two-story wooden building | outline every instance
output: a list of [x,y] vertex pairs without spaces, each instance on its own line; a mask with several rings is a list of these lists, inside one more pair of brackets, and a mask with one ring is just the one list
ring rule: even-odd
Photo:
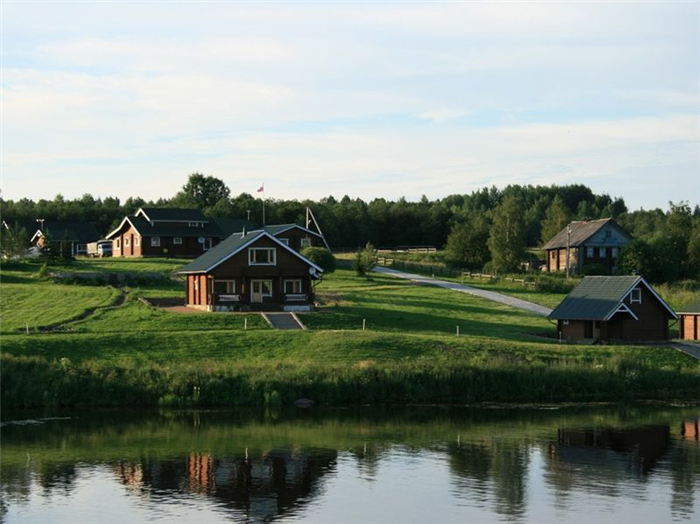
[[86,222],[75,222],[41,221],[37,221],[41,224],[35,231],[30,240],[31,244],[41,247],[48,241],[54,250],[58,253],[74,256],[87,254],[87,244],[99,240],[100,236],[94,224]]
[[286,245],[297,251],[300,251],[307,247],[326,247],[330,252],[330,248],[321,234],[312,230],[296,224],[284,224],[280,225],[270,225],[250,232],[266,231]]
[[265,230],[232,235],[178,271],[185,279],[185,306],[211,311],[229,311],[259,309],[279,309],[287,311],[307,311],[313,309],[314,297],[314,283],[322,278],[323,270],[280,239]]
[[596,266],[605,268],[607,272],[611,274],[615,272],[621,251],[633,238],[611,218],[598,220],[584,221],[574,221],[569,224],[543,246],[547,253],[546,258],[546,272],[566,271],[567,265],[571,274],[582,274],[586,267]]
[[580,340],[601,341],[650,341],[667,340],[669,336],[669,320],[677,320],[677,315],[670,307],[641,276],[588,276],[549,314],[548,319],[557,321],[558,332],[563,340],[572,341]]
[[251,224],[245,220],[209,219],[200,210],[194,209],[160,208],[141,208],[132,216],[125,217],[117,228],[105,237],[112,241],[113,257],[150,257],[159,256],[182,257],[196,257],[206,252],[230,235],[251,228]]

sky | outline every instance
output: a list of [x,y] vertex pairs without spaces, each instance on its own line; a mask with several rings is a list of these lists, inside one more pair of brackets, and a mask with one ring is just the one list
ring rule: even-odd
[[194,171],[222,179],[235,195],[265,186],[267,199],[319,199],[327,196],[416,200],[468,193],[486,186],[587,184],[595,192],[624,198],[630,209],[668,208],[668,201],[700,203],[700,2],[354,2],[14,2],[2,0],[2,103],[1,190],[5,199],[98,196],[157,198],[174,196]]

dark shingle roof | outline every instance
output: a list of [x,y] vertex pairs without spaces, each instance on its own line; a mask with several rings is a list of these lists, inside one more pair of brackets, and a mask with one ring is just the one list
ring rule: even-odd
[[234,252],[249,242],[264,234],[262,232],[248,233],[245,236],[241,234],[233,234],[194,260],[181,268],[177,273],[184,273],[201,272],[205,271],[230,254]]
[[[86,222],[48,222],[44,222],[43,233],[50,235],[51,239],[55,241],[65,240],[80,243],[88,243],[96,241],[101,238],[94,225],[94,224]],[[33,234],[39,231],[40,227],[37,227]]]
[[287,250],[307,263],[322,273],[323,269],[318,266],[290,248],[281,243],[265,231],[248,232],[246,235],[240,234],[233,234],[193,261],[181,268],[177,273],[195,273],[204,272],[217,265],[224,260],[243,247],[256,241],[262,237],[271,238],[276,242],[280,244],[281,248]]
[[208,221],[205,215],[199,210],[195,209],[169,208],[141,208],[141,212],[142,210],[150,220],[157,221],[161,220],[166,221]]
[[622,232],[631,239],[630,235],[623,231],[612,218],[587,221],[577,221],[571,222],[568,226],[564,228],[545,244],[542,249],[550,249],[565,248],[567,245],[567,227],[571,227],[571,232],[569,242],[569,247],[576,247],[582,244],[606,225],[610,224]]
[[224,238],[236,233],[241,233],[244,229],[247,231],[251,231],[255,228],[248,220],[242,219],[220,218],[213,218],[212,221],[215,222],[223,234]]
[[574,320],[604,320],[617,309],[626,295],[642,278],[638,276],[590,276],[584,278],[581,282],[553,311],[547,318],[551,319]]
[[685,314],[700,314],[700,300],[687,304],[681,308],[679,309],[678,313]]

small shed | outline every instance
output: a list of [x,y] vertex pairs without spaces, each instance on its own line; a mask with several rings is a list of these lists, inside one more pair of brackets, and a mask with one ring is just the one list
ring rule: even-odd
[[679,338],[685,340],[700,340],[700,300],[683,307],[679,314]]
[[669,336],[668,320],[677,320],[677,315],[670,307],[641,276],[588,276],[552,311],[548,318],[557,321],[558,331],[562,339],[572,341],[580,340],[601,341],[648,341],[667,340]]

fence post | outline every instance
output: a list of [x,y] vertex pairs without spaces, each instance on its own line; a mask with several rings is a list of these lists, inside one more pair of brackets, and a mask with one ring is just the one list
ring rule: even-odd
[[248,316],[244,317],[244,330],[247,330],[247,317]]
[[458,324],[456,327],[456,336],[459,337],[460,335],[460,329]]
[[366,328],[366,319],[363,318],[362,327],[363,332]]

